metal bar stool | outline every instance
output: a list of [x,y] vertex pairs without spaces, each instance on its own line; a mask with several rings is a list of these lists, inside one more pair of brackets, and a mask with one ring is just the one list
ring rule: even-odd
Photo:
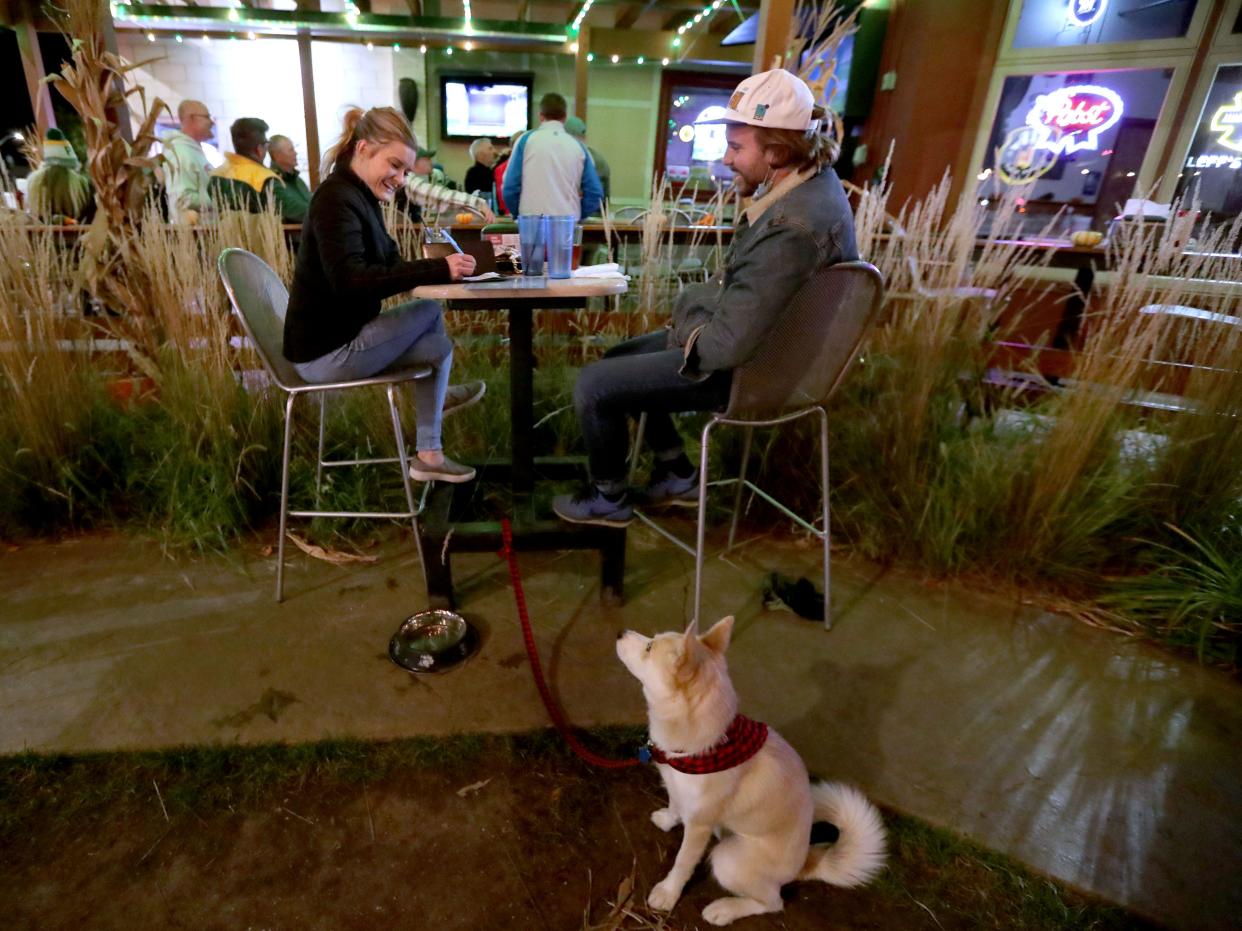
[[[287,289],[274,270],[255,254],[239,248],[228,248],[220,254],[217,267],[232,304],[271,379],[286,394],[284,422],[276,600],[283,601],[283,574],[287,517],[365,518],[411,520],[421,563],[423,557],[417,519],[430,484],[423,487],[423,499],[416,504],[411,481],[405,440],[395,400],[396,387],[406,382],[431,376],[432,367],[421,365],[386,372],[363,379],[328,383],[307,383],[282,352],[284,320],[289,298]],[[294,404],[299,394],[320,395],[315,505],[318,509],[323,468],[399,463],[407,505],[405,512],[288,510],[289,471]],[[324,417],[327,394],[333,392],[380,385],[385,385],[397,451],[394,457],[339,460],[324,459]]]
[[[870,263],[858,261],[821,268],[797,293],[754,357],[733,371],[730,399],[724,411],[712,415],[701,432],[696,544],[692,548],[640,510],[635,511],[640,520],[695,557],[695,593],[693,622],[698,623],[701,612],[707,493],[708,486],[736,485],[731,523],[726,551],[734,546],[743,489],[749,489],[821,539],[823,548],[824,629],[831,629],[830,586],[829,445],[825,404],[842,382],[883,302],[883,277]],[[746,478],[754,428],[787,424],[810,415],[819,419],[822,531]],[[712,431],[718,426],[736,426],[746,429],[739,477],[708,481],[709,442]],[[640,416],[631,457],[631,484],[645,430],[646,414]]]

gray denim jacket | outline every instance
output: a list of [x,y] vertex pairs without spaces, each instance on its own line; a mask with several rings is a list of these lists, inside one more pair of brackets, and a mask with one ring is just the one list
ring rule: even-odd
[[678,295],[673,308],[671,342],[686,349],[687,364],[682,373],[692,377],[719,370],[731,370],[751,359],[794,295],[819,267],[858,259],[852,212],[838,176],[830,167],[802,181],[787,179],[749,207],[736,227],[723,270],[712,281],[687,287]]

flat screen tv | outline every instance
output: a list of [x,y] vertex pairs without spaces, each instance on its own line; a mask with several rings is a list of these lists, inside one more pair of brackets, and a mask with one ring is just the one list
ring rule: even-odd
[[467,140],[483,137],[498,139],[510,137],[514,132],[527,130],[530,124],[533,77],[532,73],[458,73],[440,75],[441,136],[445,138]]

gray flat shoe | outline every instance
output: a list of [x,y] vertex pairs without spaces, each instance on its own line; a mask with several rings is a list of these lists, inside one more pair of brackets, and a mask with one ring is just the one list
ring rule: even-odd
[[410,461],[409,474],[413,480],[423,482],[432,482],[437,481],[451,483],[462,483],[470,481],[476,477],[476,472],[474,468],[456,462],[446,456],[441,464],[433,466],[423,462],[415,456]]
[[473,381],[462,384],[450,386],[447,390],[442,410],[442,419],[446,418],[479,402],[486,395],[486,383],[482,381]]

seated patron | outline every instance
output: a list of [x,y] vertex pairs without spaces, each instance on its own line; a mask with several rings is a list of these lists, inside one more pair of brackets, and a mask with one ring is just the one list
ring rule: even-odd
[[497,155],[495,147],[489,138],[480,138],[473,141],[470,147],[470,154],[474,162],[467,171],[465,178],[464,189],[467,193],[476,194],[486,197],[491,195],[494,181],[493,170]]
[[268,204],[274,202],[277,189],[282,183],[276,173],[263,164],[268,152],[267,123],[258,118],[244,117],[235,121],[230,128],[234,151],[225,154],[225,164],[211,173],[209,188],[213,196],[224,208],[259,213],[267,209]]
[[453,345],[446,334],[441,306],[433,300],[412,300],[381,313],[382,300],[422,285],[450,283],[473,273],[475,261],[470,255],[452,254],[444,258],[406,261],[385,228],[381,204],[392,200],[413,167],[417,144],[404,117],[396,109],[385,107],[365,111],[355,107],[346,113],[342,136],[325,156],[325,179],[312,196],[296,261],[284,330],[284,354],[306,381],[320,383],[360,379],[391,369],[423,364],[432,366],[434,375],[411,382],[416,406],[416,455],[410,463],[410,476],[419,481],[467,482],[476,472],[444,455],[441,440],[442,417],[480,400],[486,389],[482,382],[449,387]]
[[466,192],[455,190],[435,180],[433,157],[436,151],[418,148],[413,169],[405,186],[405,197],[412,204],[420,208],[424,219],[429,219],[442,213],[451,213],[457,209],[464,208],[479,215],[484,222],[492,222],[495,218],[494,213],[486,200]]
[[725,165],[732,169],[738,192],[754,200],[739,218],[723,269],[713,281],[688,287],[678,294],[668,329],[623,342],[581,371],[574,390],[575,408],[588,451],[590,483],[580,494],[557,496],[552,507],[566,521],[621,527],[632,520],[632,493],[627,487],[628,418],[647,413],[646,438],[656,460],[649,483],[641,496],[644,503],[697,503],[698,472],[688,459],[671,415],[676,412],[721,410],[728,402],[733,369],[751,360],[798,290],[822,267],[857,258],[852,212],[832,164],[839,149],[807,84],[788,71],[774,70],[749,77],[737,87],[720,122],[726,123]]
[[297,154],[293,143],[288,137],[281,135],[273,135],[269,142],[268,152],[270,166],[277,174],[282,184],[275,189],[277,204],[283,220],[288,223],[300,223],[305,220],[311,197],[310,189],[298,171]]

